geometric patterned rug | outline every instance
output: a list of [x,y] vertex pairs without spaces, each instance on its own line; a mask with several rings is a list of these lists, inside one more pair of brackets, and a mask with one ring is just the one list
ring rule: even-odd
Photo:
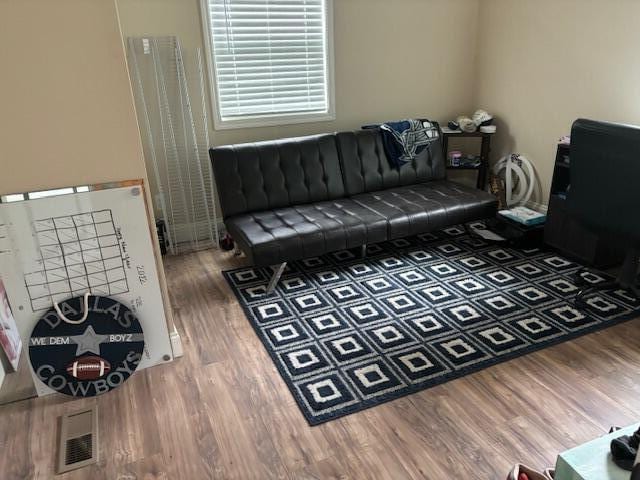
[[[580,266],[554,253],[540,250],[518,250],[488,243],[468,235],[462,225],[438,232],[368,246],[367,258],[360,258],[356,251],[342,251],[290,263],[274,293],[266,297],[264,287],[272,272],[270,268],[241,268],[223,273],[310,425],[315,425],[419,391],[492,365],[635,317],[640,314],[640,304],[623,290],[588,296],[589,310],[577,311],[571,300],[578,289],[573,279]],[[583,280],[598,283],[609,279],[593,273],[584,273]]]

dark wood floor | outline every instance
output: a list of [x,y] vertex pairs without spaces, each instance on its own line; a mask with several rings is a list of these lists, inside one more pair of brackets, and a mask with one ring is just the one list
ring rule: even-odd
[[309,427],[219,272],[238,262],[223,252],[206,251],[166,260],[171,297],[186,354],[181,360],[138,373],[120,389],[95,400],[70,401],[60,397],[41,398],[0,407],[0,477],[4,480],[53,477],[56,417],[65,411],[98,401],[100,416],[100,464],[57,477],[63,479],[201,479],[214,478],[257,479],[280,478],[303,479],[355,478],[370,479],[444,479],[461,478],[502,479],[513,462],[520,461],[541,468],[553,464],[557,452],[606,432],[610,425],[624,425],[637,421],[640,414],[640,322],[636,320],[490,368],[486,370],[398,400],[315,427]]

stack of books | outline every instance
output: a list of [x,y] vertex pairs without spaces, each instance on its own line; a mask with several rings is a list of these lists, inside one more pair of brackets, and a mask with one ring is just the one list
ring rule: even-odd
[[498,214],[510,220],[526,226],[536,226],[545,223],[546,219],[546,215],[528,208],[519,206],[506,210],[500,210]]

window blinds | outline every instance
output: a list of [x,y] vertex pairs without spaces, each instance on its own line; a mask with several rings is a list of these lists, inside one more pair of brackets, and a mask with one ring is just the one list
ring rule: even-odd
[[265,116],[301,113],[324,113],[328,111],[327,38],[326,0],[207,0],[217,92],[217,104],[222,121],[241,117]]

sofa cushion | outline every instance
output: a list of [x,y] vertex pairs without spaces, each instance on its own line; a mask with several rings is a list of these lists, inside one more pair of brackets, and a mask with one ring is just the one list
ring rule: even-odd
[[367,243],[376,243],[386,240],[388,228],[386,219],[369,208],[349,199],[333,200],[241,215],[229,218],[225,222],[228,230],[253,265],[262,266],[321,255],[328,252],[357,247]]
[[497,202],[495,197],[483,191],[447,181],[435,181],[420,184],[400,187],[374,192],[360,194],[352,197],[353,201],[383,217],[387,220],[388,228],[388,239],[395,239],[428,232],[447,227],[493,216],[496,210]]
[[440,139],[434,141],[412,161],[397,169],[390,164],[385,152],[381,134],[379,129],[366,129],[352,132],[341,132],[336,134],[346,193],[350,195],[381,190],[406,185],[410,185],[435,180],[445,179],[445,166],[441,143]]
[[262,211],[294,205],[336,199],[345,195],[335,138],[333,134],[313,136],[217,147],[210,150],[210,155],[214,170],[222,212],[225,218],[243,213]]

